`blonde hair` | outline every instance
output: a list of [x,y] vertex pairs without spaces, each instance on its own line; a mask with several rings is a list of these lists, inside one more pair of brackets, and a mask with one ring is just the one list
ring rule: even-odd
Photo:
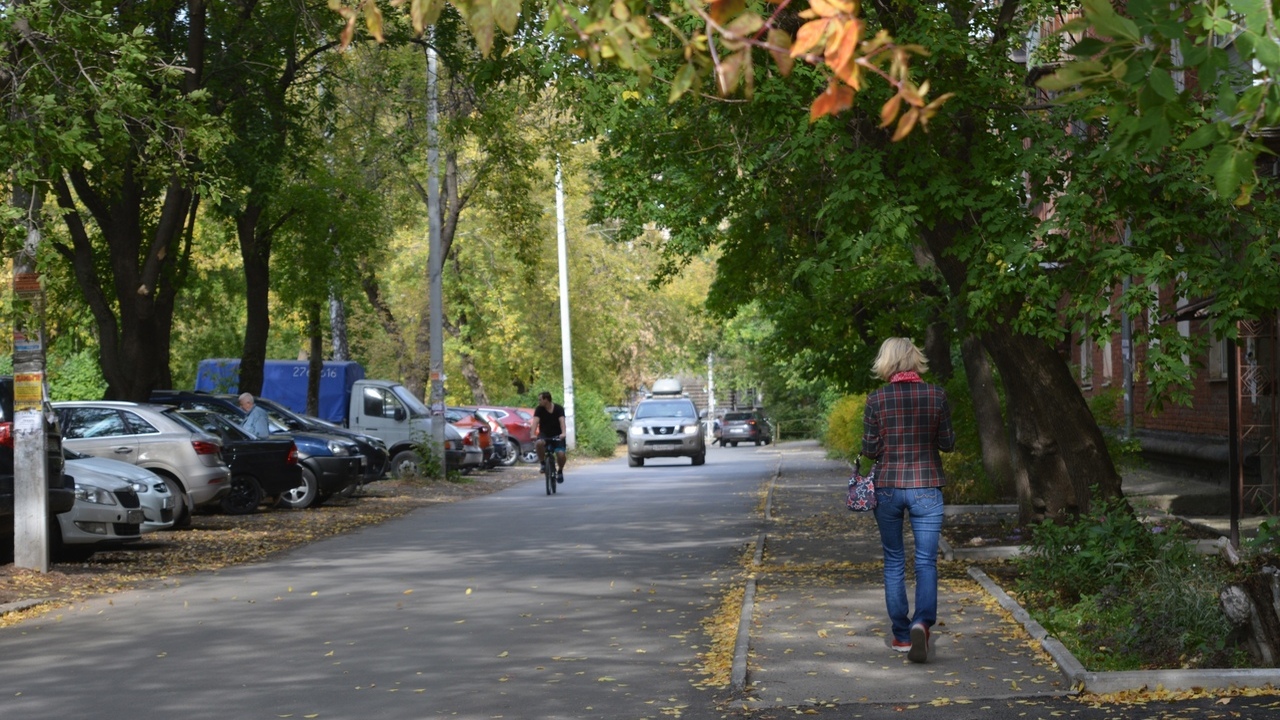
[[913,371],[922,375],[928,370],[928,363],[922,351],[908,338],[896,337],[886,339],[882,344],[872,367],[873,374],[887,382],[895,373]]

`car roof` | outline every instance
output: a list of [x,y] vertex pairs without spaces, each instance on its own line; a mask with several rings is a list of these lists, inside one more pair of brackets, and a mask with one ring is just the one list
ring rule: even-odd
[[140,403],[129,401],[119,401],[99,400],[97,401],[60,401],[51,403],[54,408],[75,407],[93,407],[123,409],[141,409],[161,413],[173,406],[153,403]]

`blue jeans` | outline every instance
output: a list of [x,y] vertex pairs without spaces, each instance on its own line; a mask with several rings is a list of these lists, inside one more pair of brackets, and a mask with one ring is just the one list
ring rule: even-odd
[[[909,628],[916,623],[922,623],[927,627],[934,626],[937,618],[937,556],[944,511],[941,488],[902,489],[881,487],[876,489],[877,506],[874,511],[881,537],[884,556],[884,573],[886,606],[892,625],[893,638],[901,642],[910,642]],[[914,541],[915,599],[915,614],[910,616],[905,578],[905,547],[903,533],[904,516],[910,516]]]

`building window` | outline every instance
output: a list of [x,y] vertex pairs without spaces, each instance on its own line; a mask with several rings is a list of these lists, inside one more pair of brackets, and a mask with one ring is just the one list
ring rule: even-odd
[[1217,381],[1226,380],[1228,376],[1227,359],[1227,352],[1231,349],[1233,344],[1229,340],[1215,338],[1211,338],[1209,345],[1207,366],[1210,381]]

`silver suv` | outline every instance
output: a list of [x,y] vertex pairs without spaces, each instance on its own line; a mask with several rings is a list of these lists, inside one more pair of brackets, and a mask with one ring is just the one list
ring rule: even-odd
[[646,458],[667,457],[690,457],[694,466],[704,465],[706,454],[705,427],[693,402],[685,395],[679,382],[674,380],[662,380],[654,383],[654,390],[650,396],[640,401],[635,407],[628,431],[628,462],[631,467],[642,467]]
[[223,459],[219,439],[205,433],[194,431],[189,424],[173,417],[174,409],[165,406],[118,401],[72,401],[53,403],[62,425],[65,447],[84,454],[127,462],[147,469],[164,478],[175,500],[175,527],[186,527],[191,523],[190,512],[195,507],[213,505],[230,491],[230,469]]

